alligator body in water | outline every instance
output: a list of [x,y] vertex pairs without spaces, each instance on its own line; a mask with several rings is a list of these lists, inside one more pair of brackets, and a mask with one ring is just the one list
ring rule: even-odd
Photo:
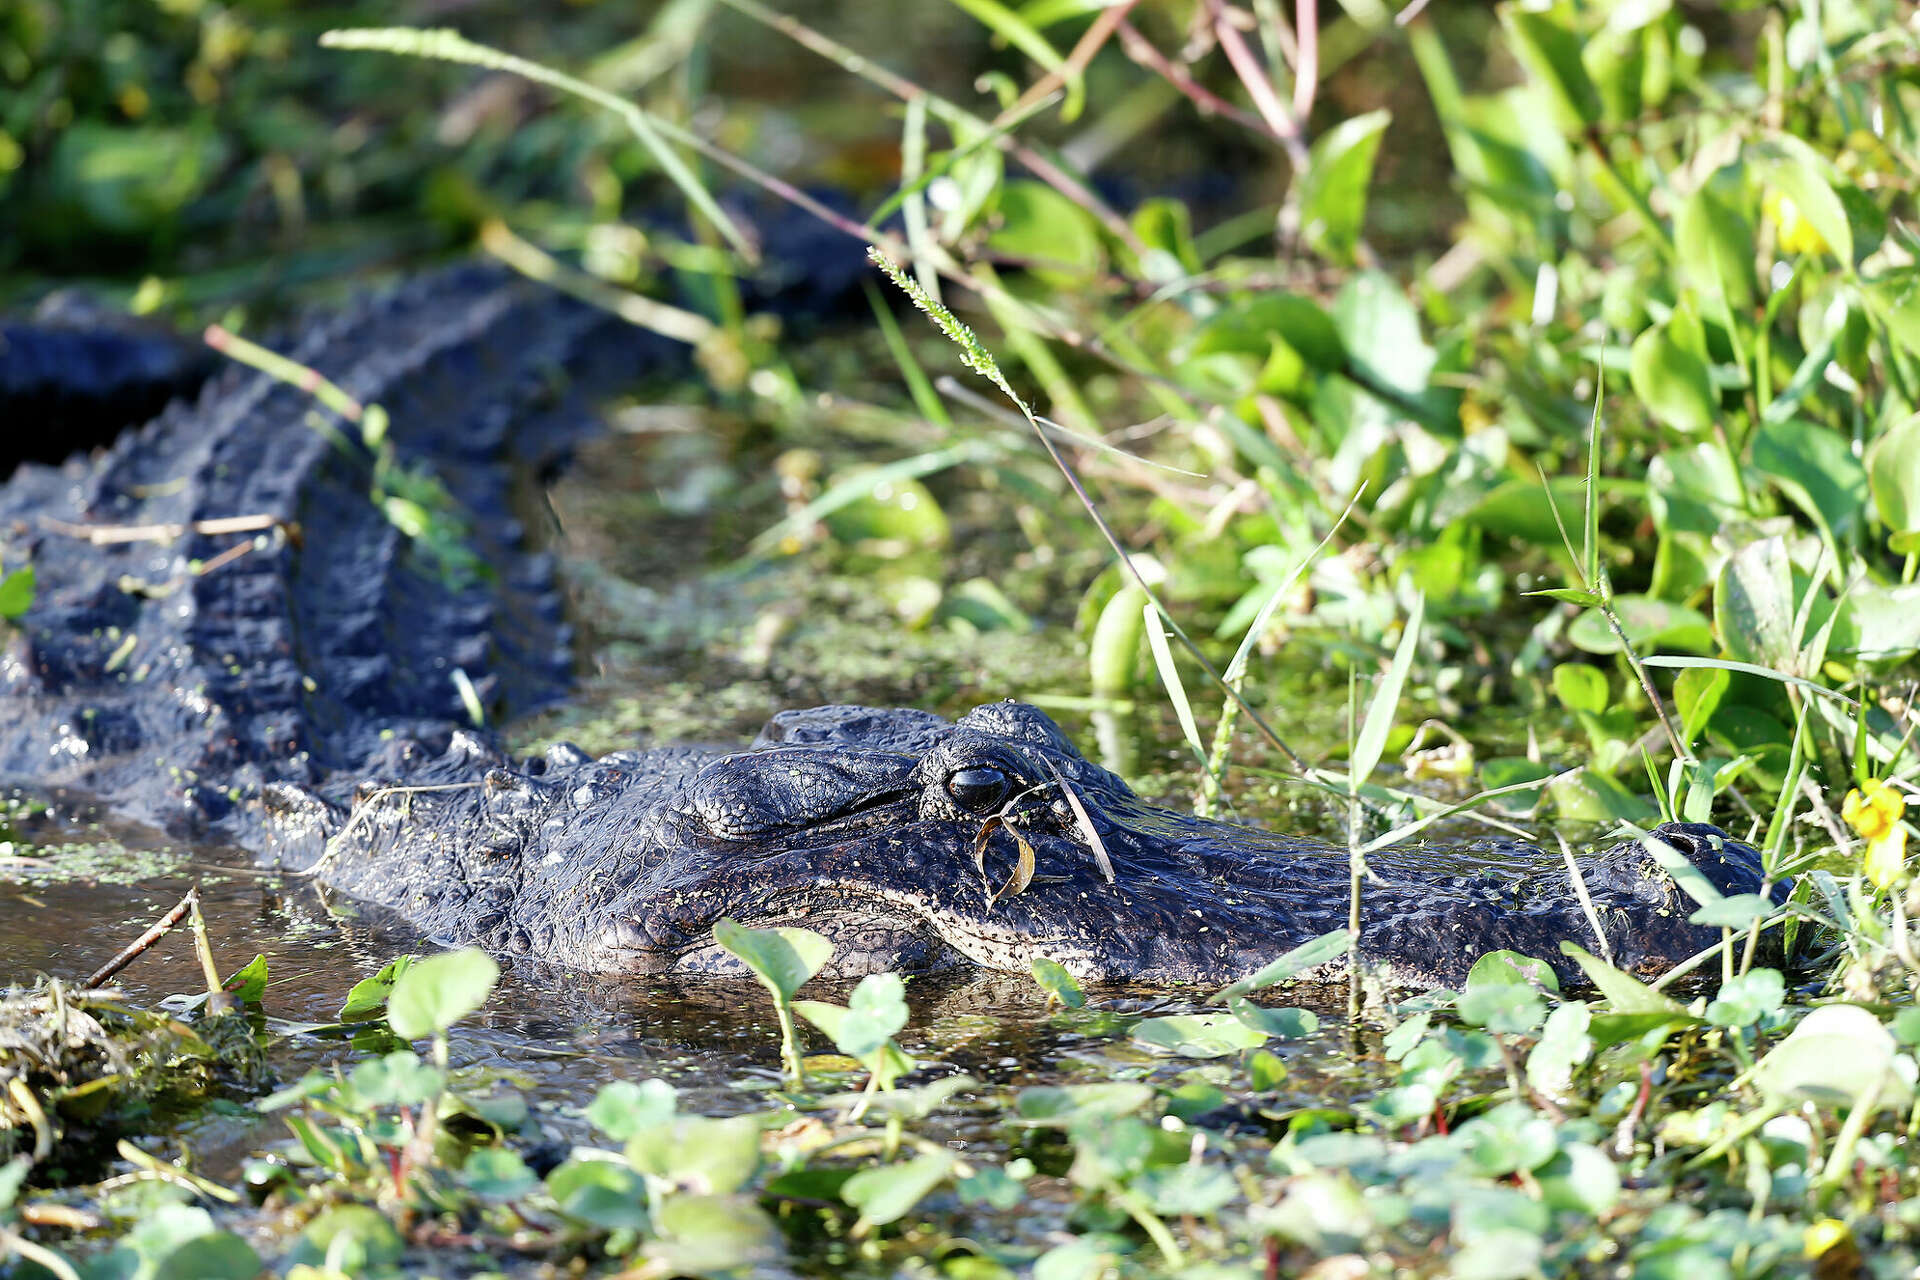
[[[952,723],[923,711],[836,707],[779,713],[748,751],[677,747],[591,757],[568,745],[516,762],[470,724],[470,701],[503,716],[559,694],[569,674],[569,642],[552,560],[531,549],[511,513],[514,476],[554,463],[591,423],[583,391],[662,358],[660,349],[572,304],[473,270],[435,277],[316,326],[290,354],[389,411],[396,462],[430,466],[470,520],[469,540],[492,572],[454,581],[368,497],[372,460],[347,431],[314,429],[308,397],[259,375],[232,372],[95,458],[24,469],[0,492],[0,538],[8,564],[32,557],[40,595],[0,654],[0,777],[85,788],[120,810],[175,830],[217,833],[407,917],[432,936],[614,973],[729,969],[710,936],[718,919],[809,925],[836,940],[839,973],[970,963],[1015,970],[1048,956],[1086,979],[1230,981],[1347,920],[1348,859],[1343,849],[1155,808],[1077,752],[1044,714],[1017,701],[989,704]],[[1371,854],[1362,949],[1398,984],[1456,983],[1477,955],[1505,947],[1566,965],[1557,944],[1568,938],[1644,974],[1665,970],[1719,936],[1687,921],[1693,904],[1636,842],[1581,856],[1584,903],[1564,858],[1515,841],[1451,847],[1409,846]],[[1656,833],[1726,894],[1762,888],[1758,854],[1709,827],[1668,825]],[[205,522],[251,516],[261,528],[235,535]]]

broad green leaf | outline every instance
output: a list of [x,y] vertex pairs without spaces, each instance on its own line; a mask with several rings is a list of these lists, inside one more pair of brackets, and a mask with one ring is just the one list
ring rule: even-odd
[[1912,1058],[1901,1055],[1891,1033],[1875,1014],[1854,1004],[1831,1004],[1814,1009],[1754,1067],[1751,1079],[1756,1089],[1786,1104],[1808,1100],[1819,1105],[1853,1107],[1872,1099],[1875,1109],[1905,1109],[1913,1095]]
[[1891,426],[1868,448],[1865,459],[1870,488],[1878,518],[1888,528],[1894,550],[1910,554],[1920,551],[1920,414],[1914,414]]
[[1242,1024],[1271,1038],[1294,1039],[1312,1035],[1319,1029],[1319,1017],[1310,1010],[1298,1008],[1268,1008],[1254,1004],[1243,997],[1237,997],[1228,1003],[1232,1013]]
[[908,1013],[904,998],[904,982],[897,973],[869,974],[856,988],[846,1009],[814,1001],[795,1002],[795,1009],[830,1035],[838,1051],[863,1062],[879,1050],[906,1025]]
[[1419,314],[1401,286],[1382,272],[1367,271],[1353,274],[1336,294],[1332,316],[1352,365],[1407,396],[1417,396],[1425,390],[1439,355],[1422,335]]
[[1019,1122],[1035,1126],[1059,1127],[1090,1120],[1110,1120],[1137,1112],[1150,1103],[1155,1095],[1151,1086],[1135,1081],[1111,1081],[1067,1086],[1038,1086],[1022,1089],[1015,1098],[1014,1113]]
[[1022,179],[1004,184],[997,206],[1001,223],[988,239],[989,248],[1063,281],[1079,280],[1103,268],[1105,256],[1098,228],[1086,210],[1041,182]]
[[478,948],[468,948],[429,957],[412,964],[396,981],[388,1000],[388,1020],[395,1033],[405,1040],[442,1033],[460,1019],[480,1008],[497,983],[500,972],[497,962]]
[[1723,1027],[1743,1027],[1751,1025],[1764,1015],[1779,1010],[1784,1002],[1785,987],[1784,978],[1780,971],[1769,968],[1756,968],[1723,984],[1716,997],[1707,1005],[1706,1016],[1710,1022]]
[[1204,1058],[1223,1057],[1264,1044],[1270,1033],[1255,1028],[1231,1013],[1215,1013],[1171,1016],[1144,1020],[1133,1028],[1132,1038],[1136,1044],[1181,1057]]
[[1482,983],[1463,992],[1455,1003],[1461,1021],[1497,1034],[1525,1035],[1539,1026],[1546,1012],[1545,1002],[1532,988],[1524,984]]
[[327,1268],[341,1274],[354,1275],[383,1272],[397,1263],[407,1247],[403,1238],[386,1215],[369,1205],[345,1204],[326,1209],[309,1222],[285,1260],[288,1264]]
[[225,980],[222,988],[229,992],[242,1004],[259,1004],[268,983],[268,965],[265,956],[257,954],[250,962]]
[[1683,670],[1675,677],[1673,688],[1674,703],[1682,721],[1683,738],[1690,744],[1696,741],[1722,700],[1731,682],[1731,673],[1716,668],[1696,667]]
[[1322,935],[1296,946],[1248,977],[1238,980],[1213,996],[1212,1000],[1217,1002],[1283,982],[1346,954],[1351,934],[1343,928]]
[[1753,465],[1829,533],[1836,544],[1844,545],[1865,508],[1868,491],[1868,476],[1860,461],[1853,456],[1849,437],[1831,428],[1798,418],[1778,423],[1763,423],[1754,436],[1751,448]]
[[445,1075],[408,1049],[357,1063],[349,1077],[349,1082],[362,1101],[373,1106],[413,1106],[431,1099],[446,1086]]
[[563,1215],[609,1230],[644,1230],[648,1224],[646,1187],[641,1177],[625,1165],[601,1159],[585,1160],[565,1161],[546,1176],[545,1187]]
[[1721,297],[1735,313],[1744,314],[1752,305],[1758,291],[1752,226],[1738,211],[1720,198],[1712,183],[1706,183],[1682,202],[1674,227],[1677,258],[1682,273],[1702,295]]
[[367,1019],[377,1014],[385,1008],[394,985],[419,957],[407,954],[395,958],[380,969],[375,976],[359,981],[351,988],[338,1016],[341,1021],[354,1021]]
[[1226,352],[1251,355],[1264,359],[1269,354],[1273,339],[1280,338],[1312,368],[1322,373],[1342,368],[1348,356],[1339,330],[1327,312],[1311,298],[1283,291],[1261,292],[1245,300],[1230,301],[1200,327],[1182,358]]
[[782,1003],[790,1001],[799,987],[816,974],[833,955],[833,943],[812,930],[789,926],[772,929],[753,929],[742,926],[730,918],[724,918],[714,926],[713,935],[718,945],[747,965]]
[[484,1147],[470,1153],[460,1171],[462,1185],[484,1198],[496,1200],[509,1200],[521,1198],[540,1185],[540,1181],[532,1172],[518,1153],[503,1147]]
[[1713,426],[1718,410],[1718,398],[1713,389],[1710,373],[1705,361],[1675,340],[1666,326],[1647,329],[1635,339],[1630,352],[1630,381],[1634,392],[1650,414],[1670,428],[1690,435],[1705,432]]
[[[1639,652],[1657,648],[1684,650],[1704,654],[1714,650],[1713,630],[1707,618],[1693,608],[1630,592],[1613,596],[1613,611],[1629,643]],[[1613,654],[1621,651],[1620,641],[1599,611],[1591,610],[1576,617],[1568,629],[1568,641],[1588,653]]]
[[1560,989],[1558,978],[1548,962],[1511,950],[1496,950],[1482,955],[1470,969],[1465,984],[1468,991],[1480,986],[1501,985],[1539,986],[1556,994]]
[[1605,711],[1609,702],[1609,683],[1606,674],[1593,666],[1583,663],[1561,663],[1552,670],[1552,684],[1556,695],[1564,706],[1573,711],[1597,715]]
[[1656,816],[1655,807],[1607,774],[1590,767],[1569,774],[1560,774],[1547,784],[1557,812],[1564,818],[1574,821],[1646,823]]
[[624,1144],[627,1161],[634,1170],[695,1194],[729,1195],[747,1185],[759,1167],[761,1126],[755,1117],[748,1115],[717,1119],[698,1116],[677,1116],[669,1123],[651,1126],[638,1132]]
[[1715,628],[1723,650],[1734,660],[1789,672],[1796,671],[1801,638],[1795,626],[1797,605],[1792,572],[1784,540],[1774,536],[1742,547],[1724,564],[1715,593]]
[[1559,20],[1559,12],[1537,12],[1513,3],[1500,5],[1500,17],[1508,30],[1512,47],[1531,79],[1544,90],[1563,133],[1578,134],[1601,119],[1603,106],[1601,97],[1581,58],[1583,42],[1580,36]]
[[584,1113],[589,1123],[616,1142],[624,1143],[642,1131],[665,1123],[675,1116],[677,1104],[676,1089],[664,1080],[650,1079],[639,1083],[618,1079],[602,1087]]
[[782,1259],[784,1248],[781,1233],[767,1213],[745,1196],[681,1194],[665,1198],[652,1225],[655,1236],[642,1248],[650,1267],[633,1269],[647,1274],[700,1276],[713,1275],[764,1274]]
[[1571,1088],[1573,1075],[1577,1068],[1591,1058],[1594,1043],[1588,1033],[1591,1025],[1591,1015],[1584,1002],[1570,1001],[1556,1006],[1548,1015],[1538,1041],[1528,1055],[1526,1066],[1528,1080],[1537,1088],[1550,1095],[1563,1095]]
[[1368,187],[1381,138],[1390,121],[1391,113],[1383,109],[1348,118],[1320,135],[1312,145],[1308,165],[1300,177],[1297,189],[1302,238],[1310,248],[1337,266],[1353,266],[1364,219]]
[[1602,1151],[1589,1143],[1573,1142],[1564,1145],[1555,1157],[1534,1171],[1543,1202],[1555,1209],[1576,1212],[1596,1219],[1609,1212],[1617,1201],[1621,1188],[1620,1172]]
[[1744,157],[1768,186],[1791,201],[1799,216],[1809,222],[1844,265],[1855,263],[1853,235],[1845,207],[1829,179],[1831,168],[1827,160],[1800,138],[1781,134],[1747,144]]
[[1036,981],[1049,995],[1066,1007],[1076,1009],[1085,1006],[1086,997],[1078,982],[1068,970],[1057,962],[1043,957],[1033,959],[1031,970]]
[[865,1168],[853,1175],[842,1188],[842,1198],[860,1212],[860,1222],[868,1227],[892,1223],[904,1216],[951,1175],[957,1157],[946,1151],[931,1151],[903,1163]]

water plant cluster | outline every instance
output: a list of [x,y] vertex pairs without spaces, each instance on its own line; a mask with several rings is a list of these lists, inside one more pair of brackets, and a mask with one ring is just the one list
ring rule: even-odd
[[[1920,170],[1920,16],[1895,0],[1686,8],[1650,0],[1501,4],[1491,15],[1349,0],[1325,27],[1316,4],[958,2],[1001,50],[968,102],[887,69],[865,48],[753,0],[671,4],[622,61],[564,73],[447,32],[352,28],[326,36],[342,67],[480,65],[610,110],[586,133],[594,210],[571,220],[442,183],[490,252],[694,346],[717,395],[803,444],[821,412],[811,364],[739,303],[755,249],[713,179],[762,184],[863,245],[934,326],[874,310],[890,369],[832,404],[918,443],[883,462],[822,471],[794,450],[778,480],[790,514],[753,548],[869,575],[906,628],[1078,627],[1090,654],[1080,702],[1106,711],[1166,699],[1201,807],[1248,802],[1248,778],[1306,796],[1344,821],[1353,865],[1351,926],[1177,1012],[1143,1018],[1039,964],[1035,989],[1079,1035],[1125,1048],[1085,1081],[1004,1088],[919,1067],[901,1046],[912,987],[881,974],[829,1000],[796,998],[829,944],[803,930],[718,932],[771,996],[767,1069],[733,1107],[690,1111],[665,1081],[608,1083],[578,1118],[535,1115],[498,1084],[451,1071],[448,1032],[484,1004],[497,972],[476,952],[395,964],[348,997],[356,1052],[249,1105],[285,1117],[289,1136],[229,1187],[131,1147],[111,1184],[56,1190],[47,1170],[81,1082],[34,1075],[0,1042],[9,1163],[0,1167],[0,1272],[123,1276],[373,1275],[569,1264],[647,1276],[774,1272],[1199,1276],[1908,1274],[1920,1225],[1916,881],[1907,859],[1920,625],[1920,299],[1913,183]],[[1371,992],[1356,969],[1345,1022],[1252,999],[1350,946],[1366,926],[1367,852],[1444,822],[1650,824],[1663,817],[1716,821],[1759,845],[1790,898],[1728,897],[1672,868],[1721,943],[1652,985],[1573,948],[1587,987],[1563,992],[1536,957],[1485,956],[1460,992]],[[853,214],[776,180],[751,135],[719,142],[689,122],[686,79],[636,95],[634,65],[677,67],[722,18],[792,44],[897,114],[894,186]],[[83,161],[141,124],[60,130],[26,97],[0,148],[47,147],[71,201],[113,198],[169,227],[201,209],[220,140],[188,130],[102,188]],[[1248,182],[1239,213],[1201,226],[1190,198],[1116,201],[1089,176],[1107,156],[1195,114],[1282,180]],[[948,508],[988,490],[1035,560],[1099,548],[1112,559],[1077,605],[947,571]],[[1302,753],[1279,695],[1306,656],[1326,673],[1315,696],[1345,709],[1345,751]],[[1446,162],[1418,239],[1388,189],[1413,127]],[[684,238],[636,230],[620,194],[640,182],[682,193],[692,229]],[[1353,1089],[1305,1100],[1286,1088],[1306,1051],[1350,1069]],[[246,57],[205,34],[183,82],[195,96]],[[1340,104],[1326,98],[1345,64],[1403,70],[1417,105],[1357,75]],[[1480,733],[1476,707],[1515,705],[1542,729],[1519,742]],[[73,66],[15,33],[0,67]],[[29,569],[0,585],[0,615],[26,607]],[[51,987],[16,999],[25,1018],[65,1006]]]

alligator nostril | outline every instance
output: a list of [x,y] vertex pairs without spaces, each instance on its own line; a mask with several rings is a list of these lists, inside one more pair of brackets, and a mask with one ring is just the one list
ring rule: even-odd
[[1003,800],[1009,789],[1009,779],[1000,769],[987,766],[975,766],[958,770],[947,778],[947,790],[954,800],[965,809],[980,811],[992,808]]

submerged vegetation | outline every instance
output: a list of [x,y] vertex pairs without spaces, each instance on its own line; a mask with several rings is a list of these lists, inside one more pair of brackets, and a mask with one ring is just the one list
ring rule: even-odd
[[[898,974],[799,999],[831,944],[803,930],[716,930],[772,997],[766,1038],[724,1101],[694,1106],[665,1080],[607,1082],[576,1116],[533,1111],[500,1074],[451,1065],[449,1032],[486,1003],[499,974],[478,952],[395,963],[354,990],[332,1026],[267,1020],[264,962],[234,976],[244,1012],[152,1013],[48,982],[0,1006],[0,1273],[119,1276],[377,1275],[584,1267],[624,1274],[1194,1275],[1907,1275],[1919,1261],[1919,883],[1907,862],[1920,644],[1920,13],[1894,0],[1699,7],[1629,0],[1496,7],[1159,3],[926,4],[988,67],[973,86],[944,66],[922,82],[881,64],[888,44],[743,0],[675,0],[645,33],[569,75],[446,32],[341,28],[311,50],[313,15],[169,2],[95,47],[77,20],[31,1],[0,25],[0,72],[19,93],[0,118],[0,208],[32,228],[10,270],[70,253],[76,226],[117,248],[152,240],[132,302],[155,311],[232,301],[236,260],[193,262],[189,241],[266,198],[288,235],[395,214],[411,181],[438,242],[465,240],[694,347],[711,392],[772,460],[756,486],[692,467],[657,492],[668,516],[764,510],[727,552],[795,564],[885,604],[861,621],[961,638],[1072,628],[1088,648],[1084,676],[1034,690],[1033,667],[993,672],[985,697],[1038,694],[1111,718],[1163,701],[1200,806],[1259,808],[1254,779],[1344,829],[1354,868],[1352,924],[1231,987],[1147,1006],[1037,964],[1033,992],[1073,1050],[1045,1084],[996,1084],[954,1071],[916,1031]],[[1763,849],[1785,906],[1674,872],[1723,941],[1688,971],[1647,985],[1572,947],[1590,988],[1563,992],[1537,958],[1495,953],[1460,991],[1301,993],[1311,1011],[1251,999],[1341,952],[1366,925],[1367,853],[1436,826],[1654,822],[1714,820]],[[871,331],[797,343],[741,303],[757,246],[714,179],[723,168],[878,259],[940,331],[898,317],[876,291]],[[891,171],[840,173],[860,212],[772,177],[792,139],[766,114],[708,106],[713,32],[784,44],[859,105],[847,150],[884,122]],[[104,1183],[60,1145],[114,1107],[114,1132],[160,1131],[182,1086],[243,1094],[259,1047],[282,1037],[343,1037],[333,1064],[245,1104],[288,1132],[224,1181],[125,1144]],[[465,550],[431,480],[392,470],[375,484],[400,528]],[[467,84],[447,61],[498,71],[437,122],[449,156],[408,176],[421,95]],[[796,621],[766,613],[660,643],[765,655]],[[323,129],[291,90],[339,77],[363,114]],[[530,111],[522,76],[613,110]],[[1003,530],[996,561],[954,545],[984,515]],[[18,565],[0,585],[0,618],[23,610],[36,584]],[[0,877],[32,885],[32,847],[0,847]],[[1289,1083],[1312,1060],[1344,1080],[1310,1095]],[[676,191],[689,224],[637,218]],[[589,599],[634,595],[615,564]],[[617,729],[670,727],[640,705]]]

